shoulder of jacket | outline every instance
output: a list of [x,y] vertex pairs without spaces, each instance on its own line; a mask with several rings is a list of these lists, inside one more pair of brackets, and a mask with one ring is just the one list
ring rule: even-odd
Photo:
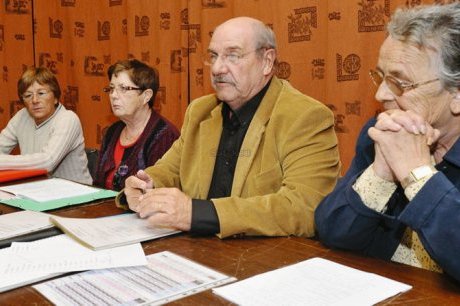
[[283,85],[280,91],[279,101],[278,102],[279,106],[288,108],[294,113],[301,112],[301,113],[305,112],[320,111],[333,114],[327,105],[304,93],[294,87],[287,81],[281,80]]
[[221,103],[217,99],[217,98],[215,94],[210,94],[198,98],[193,100],[189,105],[187,109],[187,112],[191,114],[208,114]]

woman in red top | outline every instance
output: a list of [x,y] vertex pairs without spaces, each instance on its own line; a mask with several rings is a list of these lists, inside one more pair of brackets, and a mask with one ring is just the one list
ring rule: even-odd
[[124,186],[125,179],[139,170],[154,164],[168,150],[179,134],[178,130],[168,121],[153,110],[153,105],[159,86],[159,79],[157,70],[135,59],[118,61],[108,68],[109,86],[104,88],[104,92],[109,94],[112,111],[120,120],[110,126],[104,136],[100,150],[95,178],[95,185],[114,190],[121,190]]

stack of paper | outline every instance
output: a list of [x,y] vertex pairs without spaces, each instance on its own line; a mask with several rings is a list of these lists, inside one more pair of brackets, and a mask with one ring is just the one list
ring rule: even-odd
[[19,208],[37,211],[44,211],[61,207],[88,202],[98,199],[114,197],[118,194],[116,191],[101,189],[58,178],[52,178],[37,181],[0,187],[0,191],[10,194],[10,198],[0,197],[0,202]]
[[146,258],[142,248],[139,243],[117,248],[100,251],[93,251],[81,245],[72,239],[65,235],[61,235],[49,238],[26,243],[13,243],[11,247],[0,250],[0,291],[1,292],[43,279],[49,278],[62,273],[92,269],[102,269],[116,267],[134,266],[147,264]]
[[374,274],[365,272],[355,269],[320,258],[313,258],[302,262],[243,280],[233,284],[214,289],[213,292],[238,305],[348,305],[372,305],[402,292],[410,290],[411,286]]
[[[106,270],[90,271],[65,277],[50,281],[34,286],[43,295],[56,305],[148,305],[158,305],[170,302],[235,280],[235,279],[201,265],[170,252],[165,251],[148,256],[148,266],[111,269]],[[86,294],[89,292],[97,292],[97,294]]]
[[0,240],[6,239],[45,229],[50,228],[54,226],[49,219],[49,214],[31,211],[21,211],[19,212],[11,213],[0,216]]
[[21,211],[19,212],[11,213],[0,216],[0,248],[9,247],[12,242],[21,242],[32,241],[62,234],[62,231],[54,226],[49,219],[50,215],[43,213],[31,211]]
[[49,219],[64,232],[84,245],[92,249],[97,250],[139,242],[141,242],[166,236],[181,232],[176,230],[165,228],[154,228],[150,227],[147,220],[139,218],[137,214],[123,214],[119,215],[101,218],[69,218],[53,216]]

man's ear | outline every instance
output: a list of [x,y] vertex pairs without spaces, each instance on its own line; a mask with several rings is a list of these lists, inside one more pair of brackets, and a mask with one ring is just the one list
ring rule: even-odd
[[451,103],[450,101],[450,106],[451,112],[455,115],[460,115],[460,90],[456,88],[455,92],[452,93],[453,97]]
[[266,51],[265,49],[264,64],[264,69],[263,71],[265,75],[268,75],[273,72],[271,71],[273,70],[276,57],[276,50],[274,49],[267,49]]
[[153,96],[153,92],[152,89],[146,89],[143,93],[144,97],[143,98],[143,104],[149,103],[148,102],[151,98]]

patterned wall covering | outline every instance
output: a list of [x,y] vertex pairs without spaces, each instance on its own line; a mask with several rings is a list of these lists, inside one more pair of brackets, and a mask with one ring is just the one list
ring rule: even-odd
[[154,108],[180,127],[188,103],[195,98],[211,92],[209,68],[202,64],[202,54],[206,51],[214,26],[233,16],[251,16],[262,20],[274,30],[278,39],[280,65],[277,76],[288,80],[298,89],[324,103],[334,112],[342,161],[346,171],[353,155],[355,141],[360,128],[365,121],[380,110],[373,97],[375,90],[368,76],[369,69],[375,66],[380,45],[385,37],[385,25],[391,13],[399,6],[413,6],[425,3],[448,3],[454,0],[291,0],[287,1],[269,0],[38,0],[1,0],[0,15],[0,128],[4,127],[15,112],[22,107],[17,98],[16,83],[25,67],[32,65],[45,65],[57,74],[63,93],[61,102],[79,115],[83,126],[87,147],[99,147],[104,130],[117,119],[111,114],[107,95],[101,89],[109,83],[105,72],[110,64],[122,58],[137,58],[157,68],[160,73],[160,90]]

